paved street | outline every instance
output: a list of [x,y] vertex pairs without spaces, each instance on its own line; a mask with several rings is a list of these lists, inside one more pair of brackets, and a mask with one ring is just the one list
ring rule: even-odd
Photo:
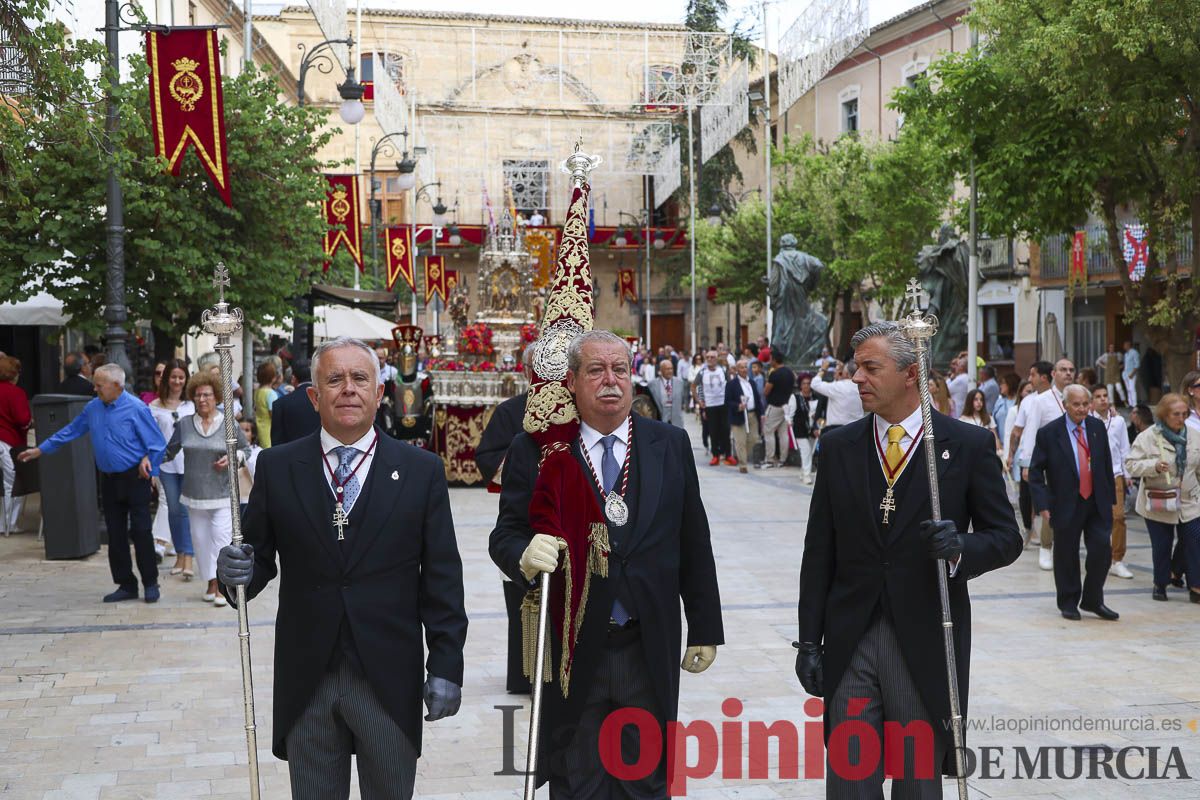
[[[105,798],[246,798],[245,758],[235,612],[202,603],[200,583],[184,584],[164,573],[162,602],[102,605],[99,597],[112,589],[103,552],[83,561],[45,562],[32,534],[0,540],[0,796],[7,800],[78,800]],[[1108,603],[1122,614],[1119,623],[1063,621],[1054,607],[1052,574],[1037,569],[1036,551],[1027,550],[1015,565],[972,582],[974,625],[971,712],[977,722],[993,718],[1183,720],[1200,718],[1200,690],[1195,655],[1200,649],[1200,610],[1175,589],[1166,605],[1150,601],[1149,544],[1143,526],[1133,523],[1129,561],[1135,580],[1108,579]],[[721,582],[727,642],[706,674],[682,676],[681,717],[719,722],[724,698],[742,698],[741,721],[811,721],[801,710],[805,697],[792,672],[798,571],[809,496],[794,469],[738,474],[737,469],[699,467]],[[427,726],[416,791],[421,798],[511,798],[520,790],[521,778],[494,775],[506,763],[500,705],[522,703],[503,692],[504,617],[499,576],[486,555],[486,540],[494,519],[498,497],[479,490],[452,490],[455,520],[466,572],[469,628],[464,706],[457,717]],[[1194,780],[1014,780],[1015,746],[1159,745],[1159,770],[1170,746],[1178,746],[1189,775],[1200,774],[1200,733],[1184,728],[1175,732],[1113,731],[971,732],[971,746],[1005,746],[998,765],[1009,777],[972,781],[972,797],[1071,798],[1195,798]],[[286,766],[269,753],[276,583],[250,607],[264,797],[288,797]],[[748,780],[717,776],[689,783],[688,796],[741,798],[822,797],[820,780],[777,781],[773,746],[771,780]],[[525,713],[517,714],[516,763],[523,763]],[[1141,769],[1149,759],[1134,754],[1126,771]]]

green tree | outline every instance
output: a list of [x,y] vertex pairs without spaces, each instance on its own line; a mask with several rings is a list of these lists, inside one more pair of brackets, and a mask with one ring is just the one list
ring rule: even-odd
[[[1200,233],[1200,2],[1193,0],[1117,3],[1107,0],[979,0],[972,18],[987,46],[980,51],[952,56],[933,65],[932,80],[900,94],[898,102],[907,122],[944,147],[961,175],[974,156],[980,191],[980,220],[986,230],[1037,238],[1077,228],[1091,211],[1104,220],[1111,260],[1119,267],[1126,321],[1143,323],[1151,344],[1164,356],[1170,383],[1176,386],[1193,358],[1194,331],[1200,319],[1197,237]],[[1131,213],[1148,225],[1151,249],[1144,280],[1132,281],[1122,250],[1120,221]],[[1191,244],[1187,258],[1180,242]]]
[[[321,274],[324,224],[319,208],[325,191],[316,152],[331,136],[321,111],[286,106],[275,81],[252,70],[223,81],[232,209],[221,201],[194,152],[185,155],[179,177],[168,175],[163,159],[154,157],[149,128],[148,71],[142,56],[130,58],[132,78],[119,87],[120,133],[116,146],[125,203],[125,253],[128,318],[149,321],[157,337],[173,344],[198,325],[202,311],[213,304],[211,273],[219,260],[232,272],[231,302],[242,308],[252,328],[292,317],[292,299]],[[5,203],[0,210],[0,255],[18,274],[5,276],[3,288],[16,287],[16,297],[42,287],[62,300],[77,329],[100,332],[106,277],[105,181],[107,162],[103,148],[103,103],[95,86],[87,86],[83,67],[96,64],[97,52],[63,42],[59,57],[43,60],[44,67],[81,88],[79,102],[57,103],[54,97],[35,91],[28,101],[29,114],[0,121],[0,150],[4,163],[21,165],[1,178]]]

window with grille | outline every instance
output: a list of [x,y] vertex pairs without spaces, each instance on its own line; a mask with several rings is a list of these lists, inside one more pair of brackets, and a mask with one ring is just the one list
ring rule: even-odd
[[550,162],[542,160],[505,160],[503,164],[504,180],[512,193],[514,208],[527,219],[536,211],[547,211],[550,179]]

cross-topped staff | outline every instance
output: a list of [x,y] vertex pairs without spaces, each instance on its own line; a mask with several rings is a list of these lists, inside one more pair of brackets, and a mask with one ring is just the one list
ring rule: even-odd
[[[914,342],[917,355],[919,385],[922,419],[924,428],[923,441],[930,496],[932,519],[937,522],[942,520],[935,452],[935,438],[932,411],[933,407],[929,384],[929,340],[937,333],[938,323],[936,316],[921,312],[922,291],[915,278],[909,281],[905,294],[912,304],[913,309],[899,324],[904,335]],[[948,684],[952,734],[957,775],[958,797],[962,800],[968,799],[964,755],[963,721],[958,686],[952,619],[949,599],[948,562],[939,559],[937,569],[938,583]]]
[[[226,410],[223,416],[232,522],[232,545],[239,548],[242,543],[241,521],[239,508],[240,496],[239,492],[236,423],[231,412],[233,391],[232,368],[232,336],[242,329],[243,317],[241,309],[230,309],[225,299],[225,289],[231,285],[229,271],[223,263],[217,264],[211,286],[218,291],[218,300],[214,308],[206,309],[201,316],[201,325],[206,332],[217,337],[215,349],[219,353],[223,395],[226,399]],[[237,585],[235,589],[239,628],[238,632],[242,671],[245,728],[247,745],[251,800],[259,800],[260,792],[250,648],[250,637],[245,585]]]

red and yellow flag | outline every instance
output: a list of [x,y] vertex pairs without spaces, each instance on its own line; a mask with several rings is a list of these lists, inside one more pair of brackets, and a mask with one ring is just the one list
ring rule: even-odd
[[391,291],[398,278],[403,277],[410,290],[415,290],[412,247],[411,242],[411,227],[390,227],[385,230],[387,280],[386,278],[387,291]]
[[324,269],[328,271],[333,255],[339,247],[344,245],[361,272],[363,268],[362,251],[362,225],[360,221],[360,207],[357,174],[324,174],[328,185],[324,208],[328,228],[324,238],[324,247],[326,258]]
[[446,278],[446,290],[447,294],[452,293],[458,284],[459,276],[458,270],[445,270]]
[[425,301],[427,305],[435,294],[441,297],[444,303],[447,296],[447,278],[444,266],[444,257],[430,255],[425,258]]
[[623,305],[626,300],[632,303],[638,303],[638,297],[636,283],[635,269],[620,269],[618,272],[618,289],[620,304]]
[[178,29],[167,32],[147,31],[147,59],[150,70],[150,101],[152,134],[155,142],[155,154],[167,160],[167,170],[173,175],[179,174],[182,157],[190,141],[225,204],[231,206],[228,160],[219,54],[215,28]]

